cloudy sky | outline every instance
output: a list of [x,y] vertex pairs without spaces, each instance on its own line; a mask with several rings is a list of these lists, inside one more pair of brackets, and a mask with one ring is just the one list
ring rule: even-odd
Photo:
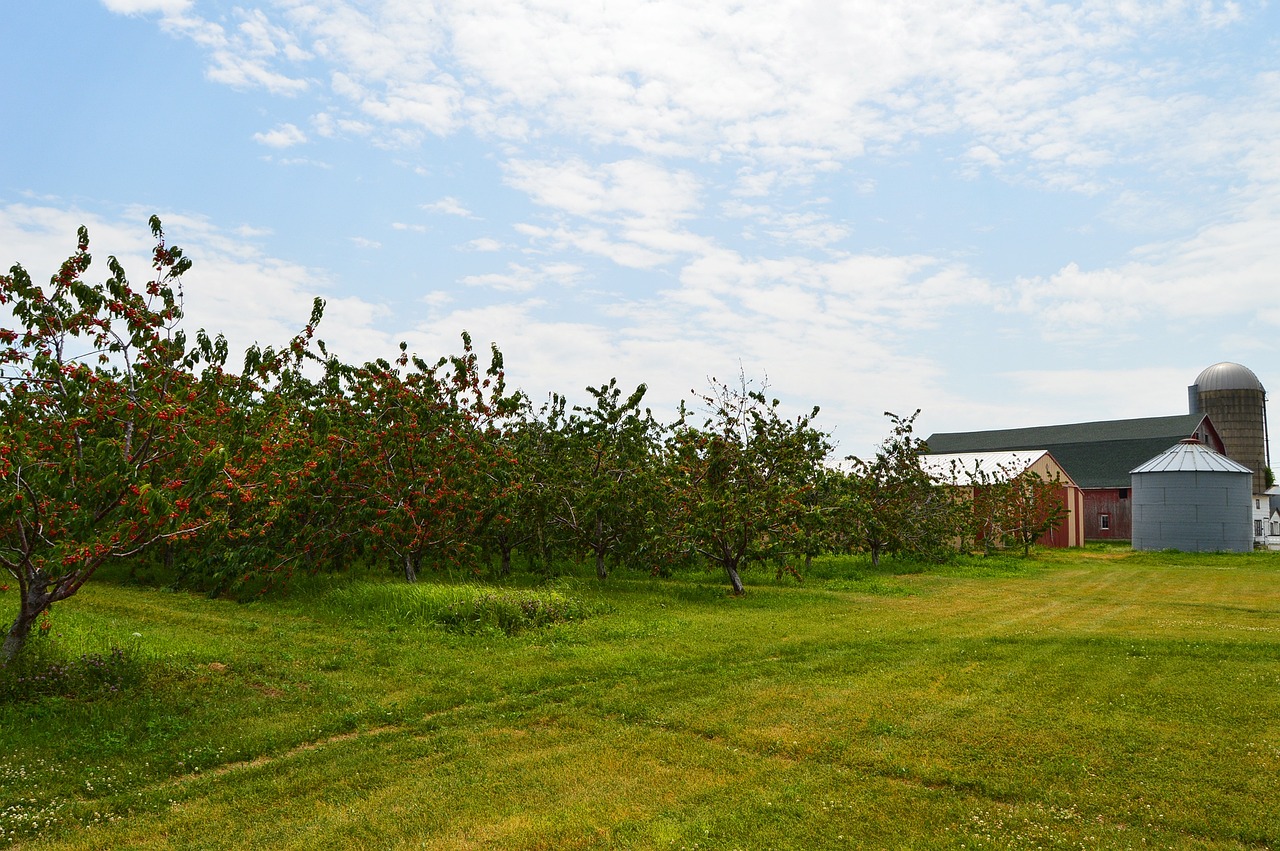
[[428,357],[457,350],[460,330],[503,348],[511,377],[536,399],[609,380],[650,385],[649,403],[664,420],[690,391],[743,371],[798,411],[818,404],[843,453],[866,453],[888,430],[881,412],[921,409],[920,433],[1185,413],[1186,387],[1203,367],[1225,359],[1249,365],[1270,389],[1280,385],[1280,10],[1258,0],[1084,0],[1074,3],[992,0],[769,0],[263,0],[69,0],[10,4],[0,25],[0,266],[20,262],[41,279],[73,248],[76,225],[89,225],[99,278],[111,253],[144,281],[151,213],[197,263],[186,284],[188,324],[225,332],[235,346],[284,343],[305,321],[314,295],[329,302],[320,335],[349,361],[392,355],[399,340]]

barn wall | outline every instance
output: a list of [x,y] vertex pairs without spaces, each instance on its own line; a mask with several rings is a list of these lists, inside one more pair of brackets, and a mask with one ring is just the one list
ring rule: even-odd
[[1044,533],[1037,541],[1037,545],[1049,547],[1067,547],[1078,546],[1082,543],[1076,533],[1079,516],[1076,510],[1078,501],[1076,495],[1079,491],[1073,486],[1065,486],[1058,490],[1058,501],[1065,508],[1067,512],[1058,525]]
[[[1047,531],[1037,539],[1036,545],[1057,548],[1082,546],[1084,542],[1084,531],[1083,518],[1084,502],[1082,492],[1072,484],[1058,489],[1057,496],[1059,503],[1066,508],[1067,513],[1054,528]],[[967,491],[974,503],[974,510],[979,511],[983,493],[983,488],[968,488]],[[975,543],[980,543],[983,539],[980,533]]]
[[1061,505],[1066,509],[1066,514],[1057,527],[1048,531],[1037,541],[1038,545],[1053,547],[1067,547],[1082,546],[1084,542],[1083,529],[1083,503],[1080,490],[1061,466],[1050,454],[1046,453],[1028,468],[1028,472],[1033,472],[1048,480],[1056,478],[1064,483],[1058,497]]
[[[1129,488],[1084,489],[1084,538],[1091,540],[1127,540],[1131,539],[1132,521],[1132,496]],[[1101,514],[1108,514],[1110,521],[1108,530],[1101,529]]]

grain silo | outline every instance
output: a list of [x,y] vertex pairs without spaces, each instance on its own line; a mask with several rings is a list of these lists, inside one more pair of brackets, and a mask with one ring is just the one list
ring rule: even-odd
[[1131,543],[1135,550],[1171,549],[1195,552],[1222,551],[1246,552],[1253,550],[1253,522],[1252,470],[1216,452],[1192,438],[1179,443],[1131,471],[1132,526]]
[[1188,389],[1190,414],[1207,414],[1221,437],[1228,457],[1248,467],[1253,473],[1252,494],[1264,494],[1268,488],[1264,470],[1270,465],[1266,413],[1266,394],[1263,386],[1251,369],[1237,363],[1223,362],[1204,369]]

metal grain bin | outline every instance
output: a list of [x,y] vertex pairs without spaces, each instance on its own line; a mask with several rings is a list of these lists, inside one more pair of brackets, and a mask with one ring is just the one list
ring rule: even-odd
[[1252,503],[1253,472],[1249,468],[1210,449],[1193,438],[1181,442],[1131,471],[1132,527],[1131,543],[1135,550],[1171,549],[1196,552],[1223,551],[1245,552],[1253,550]]

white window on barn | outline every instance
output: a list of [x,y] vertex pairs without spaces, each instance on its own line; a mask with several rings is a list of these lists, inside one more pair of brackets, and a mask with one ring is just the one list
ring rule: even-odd
[[1100,514],[1100,530],[1106,531],[1110,529],[1110,516],[1106,513]]

